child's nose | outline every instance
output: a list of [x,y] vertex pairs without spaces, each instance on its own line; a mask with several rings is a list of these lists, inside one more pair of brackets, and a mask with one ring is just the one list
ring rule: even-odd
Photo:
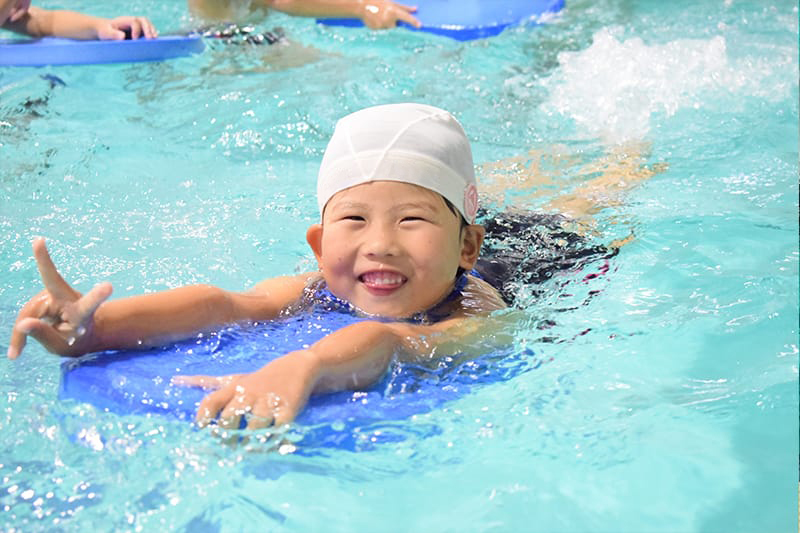
[[398,249],[395,233],[392,228],[381,224],[375,224],[370,226],[369,230],[365,236],[364,246],[364,250],[367,255],[374,256],[389,256],[397,254]]

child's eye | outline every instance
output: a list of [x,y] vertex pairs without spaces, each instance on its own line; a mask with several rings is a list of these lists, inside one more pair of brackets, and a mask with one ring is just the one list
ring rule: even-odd
[[422,221],[426,220],[422,217],[418,216],[406,216],[401,219],[401,223],[404,222],[411,222]]
[[348,215],[343,217],[342,216],[342,220],[356,221],[361,222],[365,221],[364,217],[363,217],[359,215]]

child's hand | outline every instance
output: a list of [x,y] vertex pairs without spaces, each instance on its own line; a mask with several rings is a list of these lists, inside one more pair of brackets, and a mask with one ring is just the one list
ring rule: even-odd
[[152,23],[146,17],[128,16],[120,16],[105,22],[97,30],[97,38],[101,40],[124,40],[126,37],[126,33],[130,33],[130,38],[135,40],[141,37],[150,38],[157,37],[158,33]]
[[19,356],[29,335],[37,340],[49,351],[60,355],[73,356],[81,355],[91,350],[94,331],[94,312],[108,298],[112,291],[111,283],[101,283],[84,295],[76,291],[62,278],[52,261],[47,250],[44,239],[34,240],[33,247],[34,255],[45,289],[26,303],[20,312],[13,327],[7,356],[12,360]]
[[28,13],[28,9],[30,6],[30,0],[17,0],[10,12],[8,19],[9,22],[16,22]]
[[176,384],[218,389],[205,397],[199,407],[196,418],[197,423],[202,427],[216,420],[219,426],[230,429],[240,428],[241,417],[246,416],[248,430],[282,425],[291,422],[306,404],[313,388],[317,373],[317,365],[313,356],[309,351],[297,351],[272,361],[257,371],[249,374],[238,374],[218,377],[210,376],[175,376],[171,381]]
[[417,8],[413,6],[402,5],[388,0],[364,0],[362,7],[363,11],[361,17],[362,20],[366,26],[372,29],[380,29],[393,28],[400,22],[404,22],[416,28],[421,28],[421,22],[415,17],[410,14],[416,12]]

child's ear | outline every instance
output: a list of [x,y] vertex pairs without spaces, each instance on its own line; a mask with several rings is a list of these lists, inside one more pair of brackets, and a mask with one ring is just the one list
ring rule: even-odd
[[462,231],[462,238],[461,253],[459,265],[463,269],[468,270],[472,269],[477,261],[482,243],[485,235],[485,229],[482,225],[472,224],[465,227]]
[[318,263],[320,263],[322,248],[322,242],[323,226],[320,224],[314,224],[308,228],[306,235],[306,239],[316,258]]

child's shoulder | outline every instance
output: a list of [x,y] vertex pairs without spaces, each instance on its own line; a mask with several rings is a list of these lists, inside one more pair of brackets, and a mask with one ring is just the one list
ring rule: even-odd
[[467,282],[461,292],[461,297],[457,300],[458,304],[457,309],[454,309],[454,315],[470,316],[490,313],[490,312],[506,308],[507,306],[497,289],[479,277],[469,274],[466,275]]
[[283,299],[282,296],[288,301],[296,299],[302,294],[304,289],[311,281],[320,275],[315,272],[309,272],[300,274],[288,276],[282,276],[266,279],[256,284],[253,288],[248,291],[249,295]]

